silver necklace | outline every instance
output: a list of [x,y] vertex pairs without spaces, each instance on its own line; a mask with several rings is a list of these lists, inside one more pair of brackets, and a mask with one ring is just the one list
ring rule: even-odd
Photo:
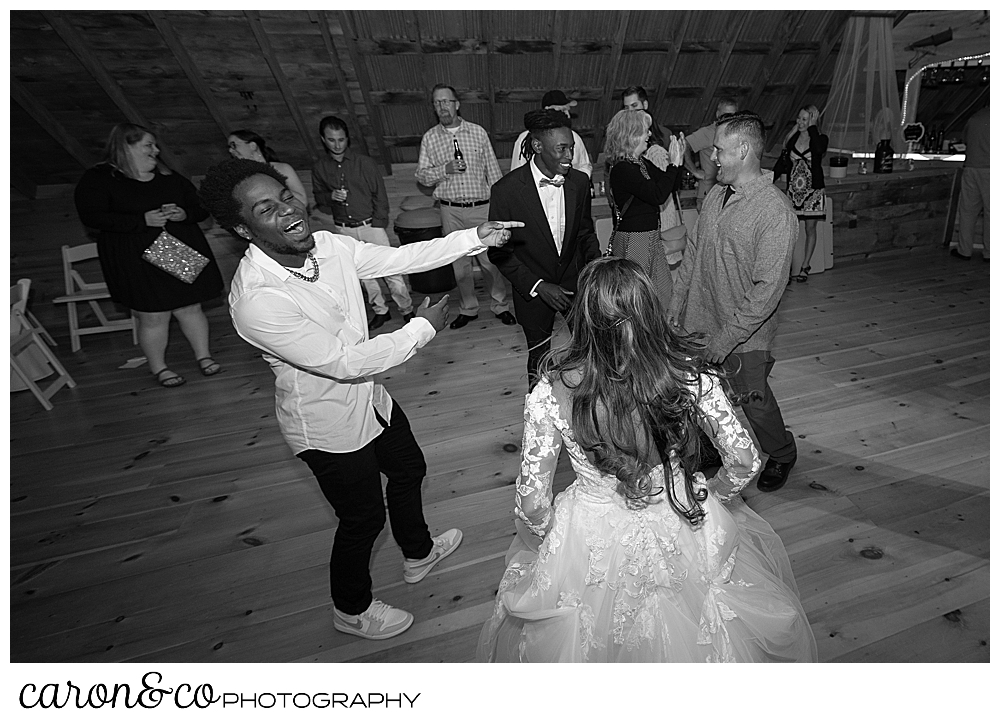
[[312,283],[316,282],[319,278],[320,273],[318,263],[314,255],[310,251],[307,255],[307,259],[312,262],[313,274],[311,277],[306,276],[292,269],[286,268],[287,271],[294,276],[308,282]]

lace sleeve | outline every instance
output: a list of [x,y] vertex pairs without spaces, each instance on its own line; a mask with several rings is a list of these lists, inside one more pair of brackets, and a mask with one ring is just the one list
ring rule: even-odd
[[735,414],[733,409],[718,380],[708,376],[701,376],[702,389],[698,404],[706,418],[705,431],[712,440],[722,456],[723,466],[707,484],[723,501],[727,501],[740,492],[754,477],[760,469],[760,458],[754,442]]
[[552,509],[552,483],[562,444],[562,436],[556,424],[558,417],[558,404],[552,394],[549,382],[543,378],[528,396],[525,403],[521,469],[516,485],[515,513],[533,534],[544,537],[551,523]]

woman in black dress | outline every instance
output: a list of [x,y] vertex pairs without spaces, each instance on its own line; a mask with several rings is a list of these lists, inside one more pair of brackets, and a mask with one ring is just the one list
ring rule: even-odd
[[[96,230],[100,264],[112,299],[132,310],[138,322],[138,339],[151,371],[163,387],[176,387],[186,382],[183,377],[167,368],[165,357],[171,317],[175,317],[192,348],[201,373],[208,377],[221,371],[220,365],[212,359],[209,344],[209,325],[200,303],[217,296],[222,290],[222,278],[211,250],[198,224],[210,215],[199,205],[196,189],[188,180],[166,168],[158,159],[159,150],[154,135],[142,126],[124,123],[114,127],[110,133],[103,162],[85,172],[75,190],[74,201],[83,225]],[[155,241],[162,229],[210,259],[193,283],[186,283],[143,259],[143,252]]]
[[825,185],[822,167],[822,161],[828,146],[828,136],[818,130],[819,109],[814,105],[801,107],[796,118],[796,123],[786,136],[784,149],[773,172],[775,183],[781,175],[788,174],[788,179],[786,191],[800,220],[805,224],[806,239],[803,259],[798,271],[790,274],[789,282],[793,279],[800,283],[808,281],[809,264],[817,242],[817,221],[825,217]]
[[609,249],[612,255],[636,261],[652,280],[664,312],[668,310],[672,289],[672,282],[665,250],[660,237],[660,207],[679,186],[685,141],[671,136],[669,151],[659,145],[650,146],[652,118],[642,110],[621,110],[613,118],[607,128],[604,150],[607,164],[608,198],[613,214],[614,228]]

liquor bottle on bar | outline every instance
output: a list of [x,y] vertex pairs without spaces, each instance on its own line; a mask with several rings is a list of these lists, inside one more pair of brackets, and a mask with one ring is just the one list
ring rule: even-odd
[[880,140],[875,149],[874,170],[875,173],[891,173],[893,170],[893,150],[890,139],[886,138]]

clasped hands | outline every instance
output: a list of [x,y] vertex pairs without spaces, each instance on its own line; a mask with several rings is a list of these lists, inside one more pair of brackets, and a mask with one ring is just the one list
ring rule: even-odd
[[174,204],[164,204],[158,209],[147,211],[144,215],[146,226],[163,228],[168,221],[179,222],[186,220],[186,213],[184,209]]

